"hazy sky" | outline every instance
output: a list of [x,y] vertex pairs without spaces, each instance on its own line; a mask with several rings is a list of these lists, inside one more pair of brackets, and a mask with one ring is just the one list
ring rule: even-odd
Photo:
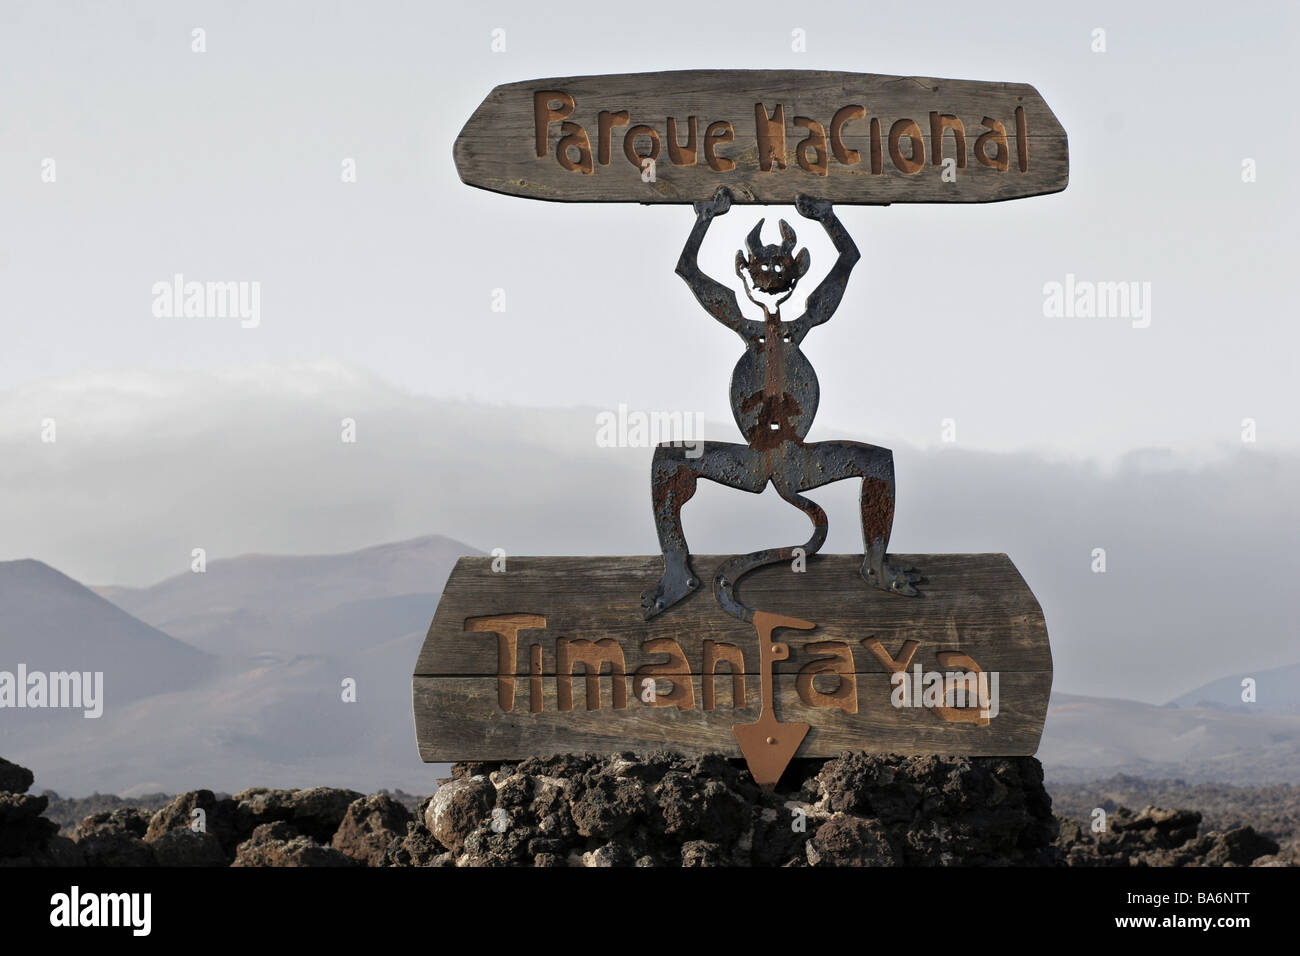
[[[649,451],[618,449],[618,470],[591,438],[597,409],[700,411],[715,439],[735,440],[726,395],[738,341],[701,311],[672,268],[694,217],[688,208],[551,204],[495,195],[461,185],[451,159],[455,134],[494,84],[547,76],[708,67],[809,68],[1032,83],[1069,133],[1072,177],[1065,193],[1010,203],[842,209],[863,254],[838,315],[805,343],[823,386],[815,439],[838,433],[896,448],[901,483],[895,545],[900,550],[1006,550],[1021,565],[1053,622],[1066,607],[1067,632],[1053,631],[1062,688],[1161,699],[1225,672],[1291,660],[1297,495],[1296,178],[1297,9],[1293,4],[729,4],[670,3],[564,8],[501,2],[485,12],[435,3],[6,3],[0,26],[0,558],[38,557],[89,583],[142,584],[185,569],[194,545],[217,557],[251,551],[326,552],[436,532],[516,552],[647,551],[655,546],[642,476]],[[261,324],[154,316],[152,285],[179,273],[191,279],[261,283]],[[1151,321],[1045,318],[1043,285],[1066,278],[1151,283]],[[801,521],[769,509],[776,541],[718,490],[700,494],[705,550],[733,550],[803,539]],[[702,265],[721,279],[759,211],[738,207],[711,232]],[[1112,680],[1114,656],[1135,648],[1147,668],[1178,665],[1155,684]],[[1086,570],[1090,548],[1122,542],[1105,587]],[[825,237],[802,228],[816,279],[833,259]],[[832,514],[832,551],[858,547],[852,523]],[[358,417],[358,444],[339,443],[339,419]],[[511,417],[509,406],[582,410]],[[1230,639],[1252,663],[1216,657]],[[40,441],[44,419],[57,420],[57,444]],[[955,446],[940,442],[943,419],[956,420]],[[1242,419],[1256,420],[1257,442],[1242,444]],[[344,160],[356,160],[357,183],[340,181]],[[793,29],[806,31],[807,53],[791,51]],[[193,29],[205,30],[206,53],[191,52]],[[1258,181],[1242,182],[1242,160],[1254,159]],[[493,29],[505,30],[506,52],[491,52]],[[1092,52],[1095,28],[1105,29],[1106,52]],[[830,499],[853,509],[848,486]]]
[[[259,360],[340,358],[418,393],[516,403],[694,409],[726,421],[726,383],[737,342],[703,313],[672,269],[693,217],[688,207],[563,205],[499,196],[460,185],[450,151],[459,128],[495,83],[586,73],[709,67],[815,68],[1030,82],[1069,132],[1072,180],[1066,192],[1007,204],[847,208],[842,216],[865,254],[838,315],[806,343],[823,383],[822,420],[890,442],[938,443],[942,418],[954,418],[970,448],[1037,449],[1110,457],[1134,447],[1177,447],[1193,453],[1238,439],[1242,417],[1255,417],[1263,445],[1300,442],[1293,383],[1299,339],[1289,298],[1297,252],[1295,178],[1288,167],[1300,136],[1287,111],[1294,102],[1297,10],[1293,4],[895,4],[597,5],[572,16],[539,4],[493,4],[486,13],[435,3],[110,3],[55,5],[7,1],[0,10],[0,312],[4,325],[0,387],[88,371],[236,366]],[[245,330],[235,320],[155,319],[150,287],[178,272],[192,279],[261,281],[262,324]],[[1152,325],[1140,330],[1124,319],[1045,319],[1042,287],[1065,277],[1152,283]],[[709,236],[704,266],[722,277],[757,211],[737,209]],[[832,261],[826,238],[805,229],[816,273]],[[343,159],[356,159],[358,182],[340,182]],[[205,29],[207,53],[191,53],[193,27]],[[1258,181],[1241,182],[1241,161],[1256,160]],[[489,310],[494,288],[507,291],[505,313]],[[491,52],[492,29],[505,29],[506,53]],[[791,52],[793,29],[806,31],[807,53]],[[56,183],[40,180],[45,158],[55,159]],[[1106,53],[1091,52],[1096,27],[1105,29]]]
[[[0,395],[0,420],[22,420],[46,407],[63,423],[53,446],[0,431],[0,517],[6,529],[0,559],[35,556],[84,582],[142,585],[189,571],[193,547],[204,547],[210,559],[248,553],[331,553],[434,532],[486,551],[501,547],[509,554],[649,554],[656,550],[649,491],[649,449],[598,447],[595,408],[527,409],[417,397],[352,368],[324,364],[251,366],[232,373],[143,373],[128,386],[107,379],[66,390],[49,383]],[[930,449],[894,444],[899,493],[891,550],[908,553],[1005,551],[1015,562],[1045,610],[1060,691],[1162,702],[1224,674],[1296,662],[1295,581],[1300,578],[1300,457],[1247,446],[1203,464],[1155,451],[1129,453],[1111,466],[1014,452],[982,452],[959,444]],[[808,521],[771,491],[757,498],[705,482],[684,511],[685,531],[696,554],[734,553],[805,541]],[[812,492],[830,516],[826,553],[861,553],[856,483],[845,481]],[[357,421],[356,443],[339,441],[344,416]],[[730,434],[734,423],[709,419],[704,434]],[[1096,547],[1106,549],[1106,573],[1092,571]],[[818,423],[813,438],[843,437]]]

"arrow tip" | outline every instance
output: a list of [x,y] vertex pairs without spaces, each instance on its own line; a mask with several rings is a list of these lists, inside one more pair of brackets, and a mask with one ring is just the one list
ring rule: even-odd
[[755,723],[733,725],[732,729],[753,778],[765,790],[772,791],[810,729],[810,725],[761,720]]

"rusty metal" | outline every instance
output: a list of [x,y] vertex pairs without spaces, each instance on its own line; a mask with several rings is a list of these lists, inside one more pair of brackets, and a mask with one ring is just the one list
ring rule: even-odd
[[761,707],[757,722],[733,725],[732,730],[739,743],[753,778],[764,789],[774,789],[781,775],[811,728],[808,724],[779,722],[775,714],[774,663],[789,658],[789,645],[773,641],[772,633],[778,627],[812,630],[814,623],[759,610],[753,613],[752,622],[758,635],[760,658]]
[[[730,398],[733,415],[746,443],[703,442],[701,448],[674,442],[657,447],[652,464],[652,501],[665,570],[656,586],[642,593],[643,614],[647,620],[667,610],[700,587],[682,528],[681,511],[702,478],[752,493],[761,493],[770,481],[782,498],[806,513],[813,525],[812,537],[800,547],[807,557],[819,551],[828,533],[826,512],[801,493],[847,477],[863,480],[860,505],[864,550],[863,577],[869,585],[900,594],[916,596],[920,573],[888,563],[887,550],[893,515],[894,481],[892,453],[888,449],[852,441],[805,442],[819,401],[819,381],[800,345],[811,329],[828,321],[839,305],[859,252],[828,201],[800,195],[795,202],[799,214],[823,225],[839,256],[829,272],[807,299],[804,312],[792,321],[784,321],[779,310],[811,266],[807,248],[795,254],[796,232],[782,219],[780,245],[761,245],[762,219],[746,237],[747,254],[737,251],[735,266],[748,298],[763,310],[763,321],[746,319],[733,290],[701,272],[697,255],[712,220],[730,209],[731,195],[724,187],[708,202],[695,203],[697,218],[676,268],[707,313],[738,334],[746,347],[731,376]],[[761,550],[727,560],[717,569],[713,581],[714,596],[722,608],[739,619],[753,621],[756,611],[741,602],[734,591],[741,576],[763,565],[795,559],[796,546]],[[750,292],[750,281],[757,292],[779,297],[770,308]]]
[[[821,223],[839,254],[835,264],[805,302],[805,310],[795,321],[782,321],[780,310],[811,266],[807,248],[795,253],[797,233],[782,219],[780,245],[761,244],[762,218],[747,236],[745,251],[736,253],[735,270],[750,301],[762,308],[763,321],[745,319],[734,291],[701,272],[697,255],[712,220],[730,209],[732,195],[723,187],[710,201],[695,204],[697,218],[676,267],[706,311],[740,336],[746,348],[731,374],[730,400],[734,418],[746,442],[668,443],[656,448],[652,465],[652,501],[665,570],[656,586],[642,593],[642,609],[648,621],[700,588],[682,528],[682,507],[694,494],[700,477],[751,493],[760,493],[770,481],[782,498],[801,510],[813,524],[812,536],[803,545],[759,550],[723,561],[712,581],[714,597],[725,612],[754,625],[758,637],[762,704],[757,722],[732,726],[754,780],[767,789],[773,789],[808,732],[809,724],[780,723],[775,710],[773,664],[790,656],[788,645],[771,640],[776,626],[810,630],[817,624],[749,607],[735,593],[740,577],[762,566],[818,553],[826,539],[828,524],[824,509],[801,493],[844,478],[861,478],[860,515],[864,547],[862,575],[868,585],[904,595],[916,595],[919,572],[890,565],[886,555],[894,511],[893,455],[888,449],[851,441],[806,442],[819,400],[819,380],[799,346],[811,329],[828,321],[839,305],[859,252],[828,201],[799,195],[795,204],[800,215]],[[770,308],[753,293],[776,297]]]
[[781,246],[760,244],[761,232],[765,219],[760,219],[745,240],[750,254],[747,259],[742,251],[737,252],[735,261],[737,274],[744,280],[742,270],[748,271],[750,279],[756,289],[769,293],[788,292],[779,302],[784,302],[797,283],[807,272],[810,265],[810,255],[805,248],[796,257],[793,252],[797,239],[794,231],[785,220],[779,220],[779,228],[783,240]]

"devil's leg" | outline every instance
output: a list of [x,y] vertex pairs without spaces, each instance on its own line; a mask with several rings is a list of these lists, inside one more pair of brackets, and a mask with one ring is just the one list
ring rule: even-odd
[[722,563],[717,570],[714,580],[714,594],[723,610],[744,621],[751,621],[756,610],[745,605],[736,595],[735,589],[742,576],[765,565],[788,561],[801,555],[806,557],[817,553],[825,541],[828,529],[827,516],[819,505],[786,485],[779,471],[773,474],[773,483],[781,497],[801,510],[813,523],[813,534],[803,546],[789,546],[767,549],[733,557]]
[[698,478],[703,478],[737,489],[757,493],[765,487],[769,477],[765,458],[743,444],[715,442],[691,443],[663,443],[656,448],[652,464],[652,498],[656,527],[664,563],[664,573],[655,588],[643,592],[641,601],[646,619],[653,617],[675,604],[700,586],[700,579],[691,568],[689,553],[681,522],[681,508],[694,495]]
[[844,441],[828,441],[802,446],[803,456],[792,456],[785,468],[799,472],[788,475],[787,480],[795,481],[799,490],[809,490],[834,481],[855,477],[861,478],[860,509],[864,551],[863,577],[871,585],[885,590],[910,596],[918,593],[914,585],[923,579],[914,569],[893,566],[886,558],[894,513],[894,473],[892,452],[888,449],[863,443]]

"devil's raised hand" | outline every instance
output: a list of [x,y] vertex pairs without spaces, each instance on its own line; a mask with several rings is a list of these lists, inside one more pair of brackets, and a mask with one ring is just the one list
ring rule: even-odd
[[729,189],[724,186],[718,188],[711,200],[694,203],[694,208],[700,221],[708,221],[729,211],[732,201],[732,195]]
[[795,204],[796,210],[803,216],[823,223],[832,213],[833,205],[831,201],[814,197],[801,193],[796,196]]

